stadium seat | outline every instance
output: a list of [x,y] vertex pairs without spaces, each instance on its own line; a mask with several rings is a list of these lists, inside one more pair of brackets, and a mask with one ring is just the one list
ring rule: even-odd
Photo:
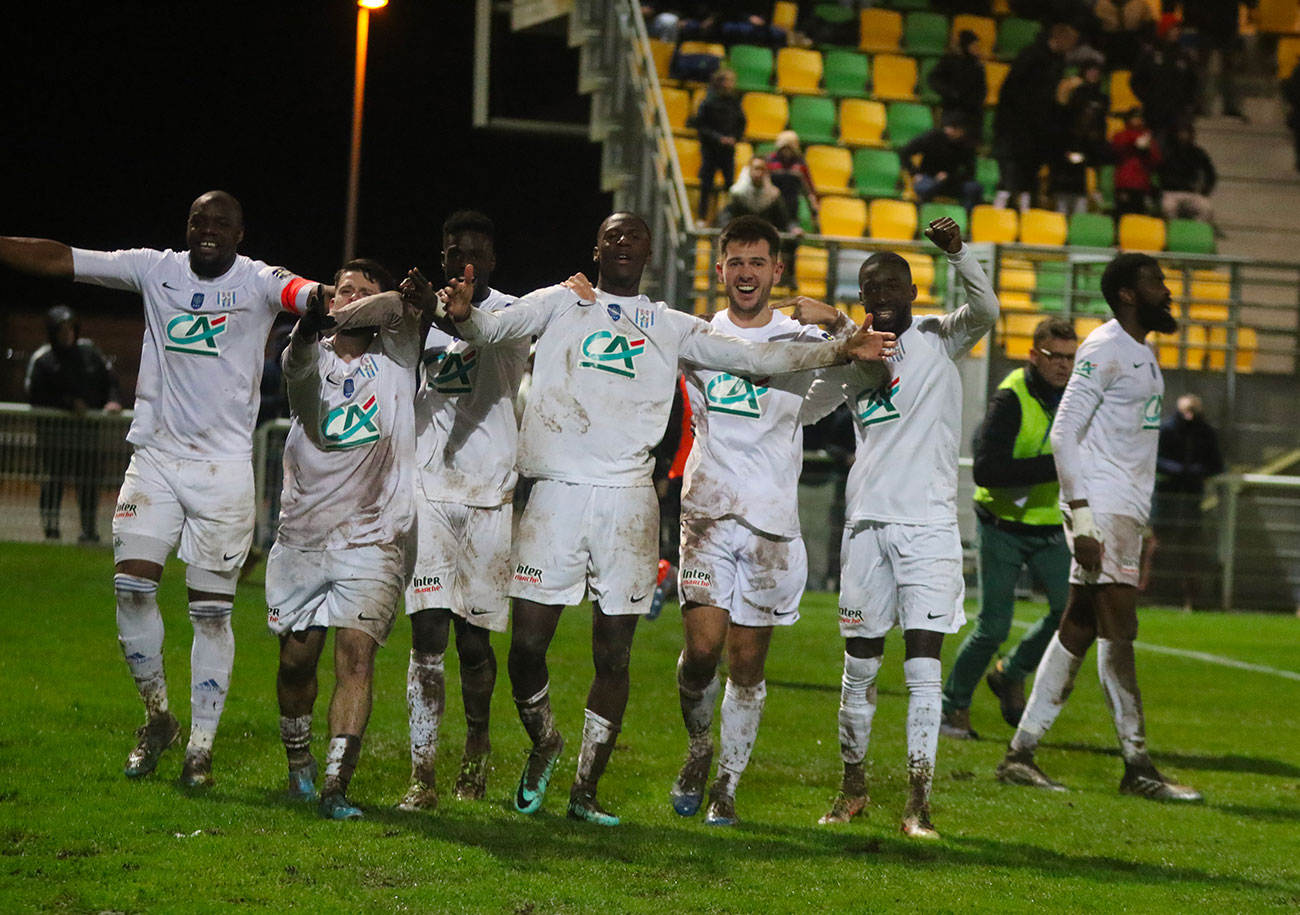
[[1067,282],[1066,264],[1056,261],[1035,261],[1034,266],[1035,279],[1034,286],[1034,297],[1041,309],[1045,312],[1058,313],[1064,311],[1065,290]]
[[877,54],[873,62],[873,96],[883,101],[911,101],[916,99],[915,91],[918,75],[916,59],[892,54]]
[[824,57],[823,76],[826,93],[832,97],[845,98],[865,99],[869,97],[868,86],[870,75],[869,56],[854,51],[836,49],[827,51]]
[[812,176],[813,185],[818,196],[830,194],[841,195],[850,195],[854,192],[849,187],[853,166],[851,154],[848,150],[837,146],[814,145],[808,147],[805,154],[806,162]]
[[834,143],[836,139],[836,105],[834,99],[812,96],[797,96],[790,100],[789,109],[789,129],[795,130],[804,145]]
[[699,171],[702,163],[702,159],[698,139],[683,137],[675,137],[674,141],[680,166],[685,184],[689,186],[699,186]]
[[853,152],[854,169],[853,174],[854,186],[859,195],[870,198],[881,197],[897,198],[900,194],[899,182],[901,169],[899,156],[890,149],[859,149]]
[[744,141],[740,141],[735,144],[734,151],[734,158],[736,174],[738,177],[747,166],[754,155],[753,146],[749,143]]
[[1036,310],[1032,297],[1032,293],[1036,287],[1036,277],[1032,262],[1022,258],[1004,256],[999,267],[998,274],[997,290],[1000,302],[1004,311],[1032,311]]
[[895,52],[899,50],[903,27],[902,15],[895,11],[876,8],[867,8],[860,11],[860,31],[859,50],[871,52]]
[[[726,47],[721,43],[698,41],[684,41],[678,45],[673,56],[673,61],[670,65],[670,76],[678,57],[691,57],[708,56],[716,59],[716,66],[721,66],[726,57]],[[684,82],[696,84],[706,81],[706,79],[684,80]]]
[[919,100],[928,105],[939,105],[941,101],[940,96],[929,84],[929,74],[938,65],[941,58],[937,56],[919,58],[918,76],[916,90]]
[[746,133],[748,137],[754,140],[775,140],[778,133],[785,129],[789,116],[789,104],[784,96],[765,93],[751,92],[742,97],[742,105],[747,121]]
[[1101,196],[1105,209],[1112,210],[1114,206],[1114,184],[1115,166],[1110,164],[1097,167],[1095,171],[1096,182],[1095,191]]
[[[696,251],[693,288],[697,291],[707,291],[712,288],[716,274],[714,267],[715,263],[712,242],[708,239],[701,238],[696,240]],[[702,299],[707,304],[707,297]]]
[[821,94],[820,86],[823,74],[824,64],[821,52],[810,49],[787,47],[779,50],[776,59],[776,82],[778,90],[785,93]]
[[908,12],[904,24],[902,46],[907,53],[914,55],[938,55],[943,53],[948,46],[950,24],[947,16],[940,13],[925,11]]
[[1032,348],[1034,330],[1042,319],[1041,315],[1021,312],[1003,315],[1000,321],[1002,345],[1007,358],[1019,360],[1027,359]]
[[1115,242],[1115,225],[1111,218],[1102,214],[1090,213],[1075,213],[1068,218],[1067,243],[1072,246],[1097,247],[1113,247]]
[[1166,226],[1163,219],[1132,213],[1121,215],[1118,226],[1118,239],[1120,249],[1155,252],[1164,250],[1166,239]]
[[933,128],[933,114],[929,107],[918,103],[908,102],[895,102],[888,105],[886,118],[887,132],[890,144],[895,147],[901,147],[920,134]]
[[1217,250],[1213,227],[1207,223],[1193,220],[1175,219],[1168,222],[1167,229],[1167,246],[1169,251],[1173,251],[1196,254],[1214,254]]
[[798,199],[798,222],[800,227],[808,234],[816,234],[817,230],[815,217],[808,199],[806,195],[801,194]]
[[873,239],[902,240],[911,240],[916,237],[917,227],[917,211],[915,205],[904,201],[880,198],[871,201],[869,218],[870,234]]
[[995,47],[997,38],[997,21],[990,17],[967,14],[958,14],[952,19],[951,33],[954,37],[964,30],[973,31],[978,37],[983,55],[987,57],[992,53]]
[[919,226],[923,229],[936,219],[950,217],[957,223],[961,230],[963,236],[968,235],[969,227],[968,215],[964,207],[958,204],[951,204],[931,201],[920,205],[919,210]]
[[1110,75],[1110,112],[1120,115],[1134,107],[1141,107],[1141,103],[1137,98],[1131,87],[1131,71],[1125,70],[1113,70]]
[[1197,270],[1192,272],[1192,278],[1188,288],[1189,302],[1184,312],[1188,319],[1208,323],[1226,323],[1230,318],[1231,286],[1229,276],[1211,270]]
[[1040,27],[1038,22],[1016,17],[1009,17],[1002,20],[999,27],[995,49],[996,55],[1004,60],[1013,60],[1021,51],[1035,40]]
[[1297,14],[1297,0],[1259,0],[1255,16],[1256,27],[1259,32],[1269,34],[1287,34],[1296,32]]
[[772,26],[789,32],[795,28],[798,15],[798,3],[793,0],[776,0],[770,22]]
[[840,143],[849,146],[859,146],[882,147],[886,145],[883,135],[886,124],[886,110],[884,104],[878,101],[862,99],[845,99],[840,105]]
[[809,296],[818,300],[825,300],[827,291],[828,253],[826,249],[802,244],[797,253],[795,267],[796,290],[801,295]]
[[661,84],[670,80],[670,66],[674,51],[674,45],[670,42],[654,39],[649,40],[651,54],[657,76]]
[[916,304],[929,307],[935,305],[938,298],[935,292],[936,273],[936,261],[933,257],[918,251],[909,250],[895,252],[908,261],[912,276],[913,284],[917,286],[918,293]]
[[931,4],[930,0],[889,0],[878,5],[901,11],[920,10],[925,10],[930,8]]
[[1276,54],[1277,60],[1276,75],[1279,80],[1284,80],[1290,75],[1300,58],[1300,36],[1281,36],[1278,41]]
[[686,90],[672,87],[662,87],[662,94],[669,123],[674,133],[682,133],[687,130],[686,123],[689,113],[690,96]]
[[995,195],[1000,176],[998,164],[995,159],[987,157],[978,157],[976,163],[976,179],[981,185],[985,199],[992,199]]
[[[831,196],[821,201],[820,210],[821,234],[857,238],[862,236],[868,224],[868,210],[865,201],[855,197],[841,197]],[[797,257],[803,258],[802,247]]]
[[742,92],[770,92],[773,69],[773,53],[770,48],[738,44],[732,46],[728,59],[728,67],[734,71],[738,90]]
[[1245,327],[1239,327],[1237,331],[1237,354],[1235,362],[1236,371],[1240,373],[1249,373],[1253,371],[1255,358],[1258,351],[1258,334],[1253,328]]
[[978,205],[971,212],[971,241],[976,242],[1011,243],[1016,241],[1018,234],[1018,215],[1015,209],[995,208],[990,205]]
[[1058,212],[1039,209],[1029,209],[1021,215],[1020,241],[1024,244],[1050,246],[1060,246],[1066,244],[1067,232],[1067,222],[1065,216]]
[[1010,70],[1010,64],[991,60],[985,63],[985,70],[987,86],[987,92],[984,105],[990,107],[996,106],[1001,88]]

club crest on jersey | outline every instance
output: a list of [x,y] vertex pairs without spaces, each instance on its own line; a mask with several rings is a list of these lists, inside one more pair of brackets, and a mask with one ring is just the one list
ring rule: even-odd
[[348,378],[344,380],[342,388],[345,399],[350,399],[355,392],[355,384],[354,379]]
[[[179,314],[168,321],[165,327],[166,342],[164,347],[167,351],[212,356],[220,356],[220,349],[216,339],[228,329],[228,316],[222,315],[211,318],[205,315]],[[196,294],[200,299],[202,294]]]
[[342,450],[376,442],[380,437],[380,431],[377,420],[378,416],[377,398],[373,395],[360,405],[352,404],[341,406],[330,411],[321,424],[321,434],[327,450]]
[[201,293],[194,293],[190,303],[191,308],[196,310],[202,307],[205,298],[205,294],[200,292]]
[[473,380],[477,363],[477,350],[469,349],[460,352],[444,351],[426,356],[427,380],[426,387],[443,394],[464,394],[472,392]]
[[864,428],[874,425],[899,419],[901,414],[893,402],[900,388],[901,377],[895,377],[886,390],[876,389],[860,393],[856,399],[854,412],[857,419]]
[[607,304],[607,312],[611,320],[612,321],[617,322],[620,318],[622,314],[621,307],[619,303],[612,302]]
[[236,292],[232,291],[221,291],[217,293],[217,303],[219,307],[226,308],[233,307],[236,302]]
[[705,393],[709,411],[756,419],[762,416],[761,398],[769,391],[767,387],[754,385],[750,380],[723,373],[714,377],[707,383]]
[[1142,430],[1160,430],[1163,402],[1163,394],[1153,394],[1147,398],[1143,408]]
[[655,312],[652,308],[638,307],[633,312],[632,319],[634,324],[644,330],[648,330],[654,325],[655,319]]
[[582,360],[578,362],[580,367],[595,369],[628,378],[634,378],[636,374],[634,359],[644,353],[645,338],[629,339],[625,334],[617,334],[607,330],[601,330],[588,335],[581,344]]

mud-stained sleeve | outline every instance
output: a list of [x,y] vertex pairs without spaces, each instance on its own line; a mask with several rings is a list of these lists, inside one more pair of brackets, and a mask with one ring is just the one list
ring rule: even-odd
[[847,391],[850,385],[876,385],[888,377],[888,368],[882,363],[854,363],[854,364],[823,369],[810,387],[801,407],[798,421],[802,425],[810,425],[817,422],[832,412],[842,403],[847,402]]
[[955,357],[971,349],[995,324],[1000,312],[1000,304],[990,280],[968,246],[964,245],[958,253],[948,255],[949,262],[953,264],[967,294],[967,303],[951,313],[945,315],[940,319],[941,335],[947,351],[951,357]]
[[680,312],[668,312],[672,320],[688,319],[691,323],[683,337],[680,352],[681,359],[698,366],[744,375],[761,376],[803,371],[843,363],[845,359],[840,351],[844,341],[803,342],[791,341],[757,343],[746,341],[716,332],[708,323]]
[[405,312],[405,307],[398,292],[390,291],[364,297],[332,309],[330,313],[337,323],[335,329],[339,331],[364,328],[396,328],[401,325]]
[[420,311],[411,307],[403,306],[397,322],[380,327],[380,334],[384,350],[395,363],[407,369],[416,370],[419,366],[422,349],[420,334]]
[[1076,368],[1069,381],[1052,423],[1050,437],[1060,485],[1061,500],[1066,503],[1089,498],[1085,485],[1085,476],[1081,458],[1081,444],[1097,410],[1104,399],[1108,363],[1096,364],[1092,360],[1094,353],[1085,340],[1076,357]]
[[456,332],[466,341],[481,344],[490,344],[529,339],[544,332],[551,318],[569,304],[577,301],[577,296],[560,285],[534,291],[516,301],[508,307],[494,312],[472,307],[466,321],[456,323]]
[[291,414],[297,416],[302,424],[304,431],[313,442],[320,444],[320,422],[329,409],[321,397],[321,380],[319,370],[320,342],[303,342],[295,333],[290,335],[290,341],[282,357],[282,366]]

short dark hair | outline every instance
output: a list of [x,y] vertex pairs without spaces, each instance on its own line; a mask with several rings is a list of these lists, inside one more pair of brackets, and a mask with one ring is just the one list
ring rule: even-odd
[[444,242],[454,236],[464,232],[478,232],[495,241],[495,229],[492,220],[480,211],[467,209],[455,211],[445,221],[442,228],[442,235]]
[[898,253],[891,251],[879,251],[870,255],[861,265],[858,276],[858,283],[860,287],[866,271],[871,265],[882,264],[898,267],[905,271],[909,284],[912,278],[910,263]]
[[359,272],[369,280],[377,284],[382,292],[390,291],[396,288],[396,284],[390,272],[375,260],[366,258],[356,258],[345,263],[335,274],[333,284],[337,286],[342,274],[347,271]]
[[748,243],[763,241],[768,243],[770,256],[776,258],[780,247],[780,238],[777,229],[768,221],[756,215],[743,215],[732,220],[723,228],[719,241],[719,250],[720,258],[725,259],[728,245],[733,242]]
[[647,221],[644,217],[637,213],[629,211],[616,211],[607,216],[601,223],[597,235],[597,242],[599,240],[604,228],[609,222],[617,217],[629,217],[637,222],[639,222],[647,237],[652,239],[652,231]]
[[1101,293],[1113,313],[1119,303],[1119,292],[1124,289],[1135,289],[1141,269],[1150,266],[1159,267],[1158,261],[1148,254],[1136,252],[1127,252],[1119,255],[1106,266],[1101,279]]
[[1034,330],[1032,340],[1034,348],[1040,348],[1051,339],[1071,341],[1077,341],[1078,337],[1076,330],[1071,321],[1060,317],[1047,317],[1038,323]]

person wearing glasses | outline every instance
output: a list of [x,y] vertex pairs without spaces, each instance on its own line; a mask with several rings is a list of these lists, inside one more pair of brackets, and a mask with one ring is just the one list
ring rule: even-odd
[[987,677],[987,683],[999,700],[1003,719],[1015,728],[1026,704],[1024,681],[1034,671],[1060,621],[1068,593],[1070,557],[1062,525],[1058,480],[1050,439],[1054,415],[1072,371],[1079,338],[1071,322],[1061,318],[1046,318],[1035,327],[1028,365],[1008,373],[989,402],[986,417],[976,433],[974,443],[975,510],[978,521],[980,612],[976,625],[963,642],[944,685],[941,736],[975,740],[970,721],[970,706],[979,680],[1009,634],[1013,617],[1016,585],[1024,566],[1047,595],[1049,610],[1011,651],[999,659]]

